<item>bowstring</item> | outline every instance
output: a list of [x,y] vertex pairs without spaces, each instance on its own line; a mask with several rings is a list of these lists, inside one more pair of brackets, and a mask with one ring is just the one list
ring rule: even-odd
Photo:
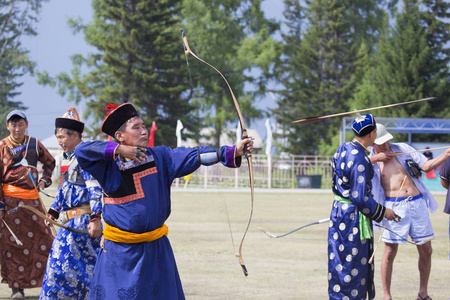
[[[187,49],[184,43],[185,42],[182,42],[184,50],[185,58],[187,64],[188,72],[190,80],[190,83],[194,100],[196,97],[198,101],[198,97],[196,95],[195,89],[193,85],[192,74],[191,76],[190,66],[187,53]],[[227,216],[228,225],[232,243],[233,249],[233,253],[236,252],[236,248],[235,246],[233,234],[231,226],[231,223],[229,215],[227,203],[226,199],[222,197],[223,201],[224,199],[225,208]]]

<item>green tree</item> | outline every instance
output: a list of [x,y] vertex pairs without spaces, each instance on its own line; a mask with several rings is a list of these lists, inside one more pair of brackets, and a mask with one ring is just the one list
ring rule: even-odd
[[[21,94],[17,89],[24,83],[20,80],[24,74],[32,72],[35,65],[29,58],[29,52],[21,46],[20,38],[25,35],[33,36],[37,34],[34,28],[43,0],[0,0],[0,122],[5,123],[7,113],[13,109],[26,109],[21,102],[14,99]],[[5,126],[0,126],[0,136],[2,137],[8,134]]]
[[352,76],[356,69],[357,54],[361,44],[365,41],[367,49],[372,49],[380,28],[379,20],[384,18],[385,12],[380,9],[381,1],[354,1],[322,0],[306,1],[306,6],[300,6],[301,1],[285,0],[285,14],[289,30],[287,34],[283,36],[285,43],[284,59],[280,67],[282,76],[280,81],[284,87],[280,92],[279,107],[274,111],[277,115],[277,121],[285,127],[284,134],[288,141],[287,151],[296,154],[329,154],[335,150],[333,139],[337,134],[340,123],[340,119],[329,119],[310,124],[294,124],[290,122],[302,118],[330,114],[347,110],[357,81]]
[[450,110],[448,106],[449,94],[448,86],[449,82],[449,55],[450,25],[448,21],[450,14],[450,3],[443,1],[426,1],[409,0],[403,1],[402,10],[394,15],[396,21],[394,26],[386,29],[377,47],[378,51],[373,56],[370,63],[371,67],[365,76],[355,96],[362,105],[384,105],[434,96],[439,100],[429,102],[407,105],[390,110],[381,110],[377,112],[377,116],[388,117],[406,117],[419,118],[434,117],[448,118]]
[[61,95],[68,95],[68,99],[77,103],[83,99],[87,99],[88,113],[94,116],[94,135],[98,134],[100,125],[105,116],[104,108],[107,103],[121,104],[127,102],[133,103],[146,123],[150,125],[152,121],[156,122],[158,129],[155,135],[155,145],[176,146],[175,127],[178,118],[192,133],[197,131],[198,121],[192,113],[194,109],[184,92],[189,89],[188,78],[183,74],[187,67],[182,63],[183,53],[179,32],[180,22],[179,16],[181,3],[177,1],[161,1],[139,0],[130,1],[108,0],[92,0],[94,14],[92,23],[84,25],[78,20],[69,20],[75,32],[83,32],[87,42],[98,50],[85,57],[79,55],[73,56],[73,71],[69,74],[63,72],[52,78],[44,72],[41,77],[41,83],[57,84]]
[[[184,26],[192,51],[218,69],[227,79],[238,101],[248,128],[251,120],[262,116],[261,111],[256,108],[255,101],[266,92],[267,81],[273,76],[272,67],[279,56],[282,48],[280,43],[270,37],[279,29],[279,24],[271,20],[266,19],[261,9],[261,0],[238,1],[234,0],[184,0],[182,12]],[[202,113],[204,126],[211,126],[215,128],[214,145],[218,146],[220,133],[228,125],[237,126],[237,117],[234,105],[228,89],[224,81],[210,68],[190,57],[190,71],[195,92],[193,96]]]

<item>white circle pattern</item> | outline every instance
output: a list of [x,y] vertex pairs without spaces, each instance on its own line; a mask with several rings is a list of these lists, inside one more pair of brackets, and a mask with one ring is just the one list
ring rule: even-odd
[[364,172],[365,170],[365,169],[364,165],[358,165],[357,170],[360,172]]

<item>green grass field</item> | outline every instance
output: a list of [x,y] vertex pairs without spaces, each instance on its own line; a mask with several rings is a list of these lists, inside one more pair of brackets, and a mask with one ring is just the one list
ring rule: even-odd
[[[237,251],[247,222],[250,209],[250,193],[218,192],[196,193],[173,192],[173,213],[168,222],[169,234],[174,250],[187,299],[327,299],[327,239],[328,223],[310,226],[291,235],[277,239],[270,238],[256,228],[263,227],[275,234],[282,234],[303,225],[329,217],[332,197],[331,193],[298,193],[284,194],[268,192],[260,192],[256,193],[253,220],[243,246],[243,258],[250,274],[245,278],[239,264],[233,253]],[[431,216],[437,238],[433,242],[433,262],[429,288],[430,296],[434,299],[450,299],[450,263],[448,259],[449,245],[448,230],[449,216],[441,212],[446,196],[436,196],[441,208]],[[394,268],[392,292],[395,299],[415,299],[419,288],[417,261],[418,256],[416,246],[406,244],[400,246]],[[380,262],[384,246],[382,242],[378,248],[375,258],[377,299],[382,299],[382,288],[380,274]],[[230,235],[230,228],[227,215],[227,208],[234,239],[234,250]],[[378,240],[379,231],[375,232],[375,240]]]
[[[261,226],[275,234],[282,234],[303,225],[329,217],[332,200],[331,192],[314,193],[310,190],[297,190],[293,193],[260,191],[256,191],[253,219],[243,246],[243,255],[249,274],[246,278],[234,254],[238,250],[250,213],[250,192],[246,190],[237,192],[233,190],[209,191],[186,191],[182,189],[172,192],[172,214],[168,220],[169,234],[187,299],[327,299],[327,237],[328,223],[310,226],[286,237],[277,239],[270,238],[257,229]],[[442,193],[436,197],[440,205],[438,211],[431,215],[436,237],[433,243],[433,262],[429,288],[430,295],[434,300],[450,299],[450,263],[448,259],[449,245],[448,230],[449,216],[441,212],[446,197]],[[392,288],[394,299],[414,300],[418,291],[417,251],[414,245],[406,244],[400,246],[394,269]],[[375,258],[375,264],[377,299],[382,299],[382,289],[380,275],[380,262],[384,246],[380,243]],[[9,299],[10,289],[2,283],[0,291],[0,299]],[[40,289],[25,290],[28,299],[36,299]],[[379,240],[377,230],[374,239]],[[231,239],[230,227],[235,245]],[[47,198],[46,203],[51,204]]]

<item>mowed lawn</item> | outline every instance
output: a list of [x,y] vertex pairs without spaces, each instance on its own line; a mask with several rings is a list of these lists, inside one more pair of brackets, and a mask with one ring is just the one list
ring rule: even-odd
[[[319,300],[328,298],[327,289],[327,237],[328,223],[310,226],[288,236],[277,239],[270,238],[257,229],[263,227],[276,235],[280,235],[303,225],[329,217],[333,197],[329,191],[298,190],[288,193],[284,191],[256,191],[253,219],[243,245],[243,258],[249,273],[245,278],[234,252],[237,252],[249,217],[251,200],[249,190],[229,190],[211,191],[178,189],[172,192],[172,214],[167,222],[169,234],[187,299],[312,299]],[[431,215],[436,237],[433,243],[433,262],[429,288],[430,296],[435,300],[445,300],[450,298],[450,272],[448,228],[449,216],[441,212],[446,198],[442,193],[435,196],[440,205],[438,211]],[[415,245],[405,244],[400,246],[394,269],[392,288],[394,299],[401,300],[416,300],[418,289],[417,251]],[[382,299],[382,289],[380,275],[380,262],[384,246],[381,242],[378,248],[375,263],[377,299]],[[9,299],[11,291],[5,283],[0,286],[0,299]],[[24,290],[28,299],[38,299],[40,288]],[[51,199],[44,197],[47,208],[51,203]],[[375,231],[375,240],[378,240],[379,232]]]
[[[176,258],[183,286],[187,299],[327,299],[327,239],[328,223],[310,226],[288,236],[276,239],[267,236],[257,228],[263,227],[273,233],[279,235],[306,224],[329,217],[332,200],[332,193],[312,193],[307,190],[303,192],[285,193],[258,191],[255,196],[253,219],[243,245],[243,257],[250,275],[245,277],[234,253],[237,252],[248,220],[250,209],[250,191],[235,192],[223,190],[221,191],[195,192],[174,191],[172,195],[172,214],[167,223],[169,227],[169,234]],[[442,211],[446,195],[435,195],[440,205],[438,211],[431,215],[436,237],[432,242],[433,247],[432,270],[429,285],[429,293],[432,298],[440,300],[450,298],[450,272],[448,227],[449,216]],[[404,244],[399,246],[399,251],[394,266],[392,289],[394,299],[416,300],[419,287],[418,258],[416,245]],[[377,295],[375,299],[383,299],[381,282],[380,265],[384,245],[381,241],[375,256],[375,270]],[[375,243],[378,239],[380,231],[375,231]],[[231,238],[230,227],[232,232],[234,243]]]

